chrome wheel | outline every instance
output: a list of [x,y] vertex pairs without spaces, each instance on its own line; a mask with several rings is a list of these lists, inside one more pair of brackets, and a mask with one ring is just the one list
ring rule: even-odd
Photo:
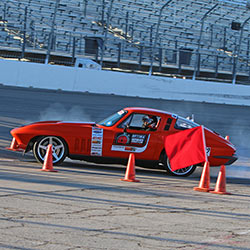
[[164,155],[163,163],[164,167],[165,168],[167,173],[171,175],[176,176],[185,177],[190,175],[195,171],[196,167],[197,166],[193,165],[180,169],[176,170],[177,171],[172,171],[171,168],[170,162],[166,155]]
[[37,140],[33,147],[33,152],[35,157],[39,162],[43,163],[44,161],[48,145],[51,144],[52,146],[53,165],[54,163],[55,165],[61,163],[65,158],[67,154],[67,148],[66,144],[63,139],[53,136],[48,136],[40,138],[38,141]]

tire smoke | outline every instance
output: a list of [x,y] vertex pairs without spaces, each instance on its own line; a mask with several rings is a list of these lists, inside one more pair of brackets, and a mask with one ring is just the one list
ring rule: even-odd
[[63,105],[60,103],[55,103],[51,105],[43,111],[40,112],[39,120],[42,121],[52,120],[69,121],[89,122],[91,121],[90,118],[90,116],[86,114],[86,112],[79,106],[74,106],[67,108]]

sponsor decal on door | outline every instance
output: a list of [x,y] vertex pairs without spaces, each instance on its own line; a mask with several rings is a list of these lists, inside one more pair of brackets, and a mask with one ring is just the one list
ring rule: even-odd
[[102,156],[103,137],[103,129],[101,128],[92,127],[92,131],[91,146],[91,155],[96,156]]
[[135,152],[140,153],[145,151],[148,145],[149,140],[150,136],[149,134],[138,134],[122,133],[118,133],[115,137],[111,150],[114,151],[131,152]]

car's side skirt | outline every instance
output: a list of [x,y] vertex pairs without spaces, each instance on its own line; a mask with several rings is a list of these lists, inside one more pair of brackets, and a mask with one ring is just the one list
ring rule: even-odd
[[[76,155],[71,155],[67,156],[71,159],[76,160],[83,160],[89,162],[105,164],[118,164],[127,165],[128,161],[128,159],[126,158],[105,157],[92,156]],[[135,163],[138,166],[144,167],[155,168],[158,166],[158,161],[144,160],[137,160],[136,158]]]

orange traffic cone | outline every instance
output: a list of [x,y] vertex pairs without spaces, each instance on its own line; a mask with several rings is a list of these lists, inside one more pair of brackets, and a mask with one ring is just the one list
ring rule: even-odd
[[135,157],[133,153],[130,153],[128,162],[126,170],[125,178],[120,180],[124,181],[135,182],[140,182],[140,181],[135,179]]
[[41,171],[56,172],[57,172],[57,171],[53,169],[53,161],[52,150],[52,146],[50,143],[47,148],[47,149],[44,162],[43,165],[43,169],[42,167]]
[[17,151],[17,146],[18,144],[15,138],[13,137],[11,144],[9,148],[7,147],[6,149],[10,150]]
[[198,187],[194,187],[193,190],[203,192],[208,192],[213,190],[214,189],[210,189],[210,165],[208,161],[206,161],[204,165],[201,177],[200,182]]
[[216,184],[215,189],[214,191],[210,191],[211,193],[220,194],[232,194],[227,192],[226,191],[226,180],[225,167],[226,166],[222,165],[219,173],[218,176]]

